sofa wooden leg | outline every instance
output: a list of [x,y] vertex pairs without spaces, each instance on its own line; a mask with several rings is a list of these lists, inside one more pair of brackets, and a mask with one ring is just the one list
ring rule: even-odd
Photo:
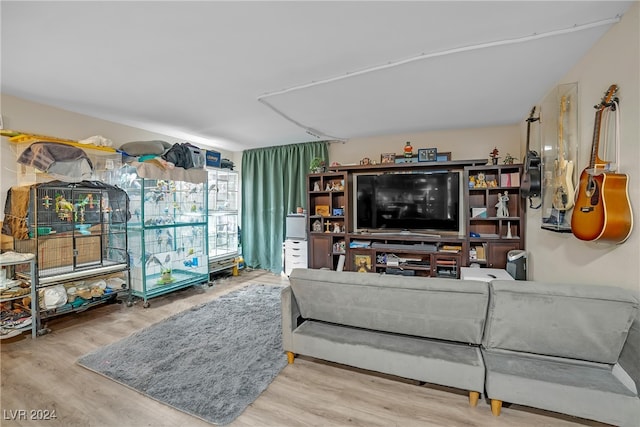
[[479,395],[480,393],[476,391],[470,391],[469,394],[469,402],[470,406],[475,407],[476,407],[479,399]]
[[491,399],[491,410],[494,416],[499,416],[501,411],[502,401],[493,399]]
[[294,358],[295,356],[293,352],[286,352],[289,365],[294,363]]

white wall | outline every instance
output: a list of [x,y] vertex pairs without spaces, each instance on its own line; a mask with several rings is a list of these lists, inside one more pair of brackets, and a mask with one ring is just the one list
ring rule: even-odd
[[[628,240],[622,245],[611,245],[579,241],[571,234],[561,234],[541,229],[541,211],[528,209],[526,247],[529,254],[529,279],[563,283],[591,283],[617,286],[640,291],[640,189],[640,14],[640,3],[636,2],[624,16],[585,56],[558,84],[579,82],[579,128],[580,135],[579,158],[575,165],[579,172],[588,164],[592,141],[595,110],[593,106],[599,102],[607,88],[614,82],[620,87],[621,117],[621,159],[619,171],[629,174],[629,190],[636,228]],[[508,152],[520,162],[525,152],[527,114],[518,125],[489,128],[453,130],[352,139],[345,143],[331,143],[329,150],[330,162],[357,163],[364,157],[379,161],[381,153],[391,152],[400,153],[406,141],[411,141],[414,149],[436,147],[440,151],[452,151],[452,160],[486,158],[495,145],[503,156]]]
[[[59,138],[77,140],[96,135],[100,135],[113,141],[114,147],[118,147],[127,142],[146,140],[162,140],[172,143],[182,143],[186,141],[136,128],[79,114],[14,97],[9,95],[1,94],[1,112],[3,119],[4,128],[43,135],[53,136]],[[2,137],[0,141],[0,213],[0,221],[3,217],[6,195],[9,188],[17,183],[16,147],[8,141],[8,138]],[[241,153],[225,151],[212,146],[202,148],[210,148],[220,152],[223,158],[227,158],[233,161],[235,165],[240,166],[241,162]]]
[[567,75],[560,80],[558,84],[578,82],[579,136],[578,160],[575,166],[579,174],[588,164],[591,151],[595,113],[594,105],[598,104],[609,86],[614,83],[619,86],[621,143],[619,171],[629,174],[629,193],[634,213],[633,217],[636,228],[626,242],[618,246],[580,241],[571,234],[561,234],[541,229],[541,210],[529,210],[527,214],[527,248],[529,252],[529,275],[536,280],[576,283],[592,283],[618,286],[640,291],[640,216],[640,66],[640,3],[636,2],[624,16],[620,23],[613,26]]
[[440,152],[451,152],[451,160],[480,159],[488,159],[490,151],[497,146],[501,157],[509,153],[519,162],[523,159],[520,153],[520,133],[518,125],[498,127],[450,130],[418,133],[412,133],[352,139],[344,143],[331,143],[329,147],[329,161],[344,164],[354,163],[358,164],[361,159],[366,157],[379,162],[381,153],[391,153],[402,154],[406,141],[410,141],[416,155],[419,148],[436,148]]

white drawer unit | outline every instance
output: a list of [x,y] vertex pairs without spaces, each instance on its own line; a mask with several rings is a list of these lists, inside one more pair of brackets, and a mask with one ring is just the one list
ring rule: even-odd
[[302,240],[286,239],[284,245],[284,254],[285,252],[284,263],[285,273],[288,277],[294,268],[308,268],[308,259],[307,240]]

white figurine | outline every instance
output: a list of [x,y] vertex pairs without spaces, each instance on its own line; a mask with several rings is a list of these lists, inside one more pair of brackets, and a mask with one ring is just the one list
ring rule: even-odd
[[340,225],[338,223],[334,223],[334,226],[333,233],[340,233],[341,231]]
[[497,204],[495,205],[496,209],[496,216],[499,217],[509,217],[508,204],[509,199],[507,191],[504,191],[504,195],[499,195],[498,200],[499,200]]
[[320,191],[320,186],[319,182],[315,182],[314,184],[314,188],[313,191]]

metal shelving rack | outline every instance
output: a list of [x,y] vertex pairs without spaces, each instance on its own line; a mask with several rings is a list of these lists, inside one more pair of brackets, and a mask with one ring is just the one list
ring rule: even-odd
[[[0,267],[6,271],[6,280],[10,281],[14,280],[17,281],[24,275],[31,277],[36,270],[35,256],[32,254],[20,254],[21,259],[11,260],[4,260],[0,257]],[[30,298],[31,323],[27,326],[14,329],[21,332],[30,331],[33,339],[37,336],[38,328],[38,306],[36,292],[36,288],[31,281],[30,286],[29,293],[16,296],[0,297],[0,304],[4,305],[8,303],[12,305],[20,301],[28,295]],[[2,328],[5,329],[4,321]],[[26,270],[23,267],[28,266]]]

